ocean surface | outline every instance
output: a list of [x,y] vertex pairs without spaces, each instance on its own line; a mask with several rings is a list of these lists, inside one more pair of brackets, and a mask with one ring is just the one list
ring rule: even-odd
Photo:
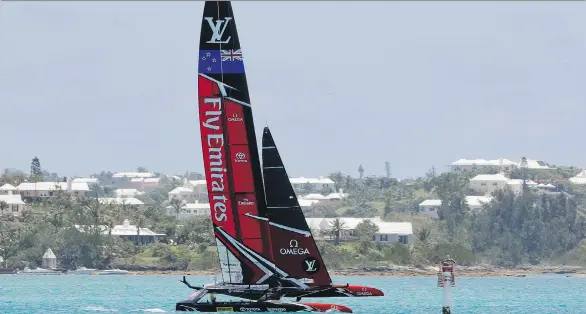
[[[181,276],[151,276],[133,275],[111,276],[80,275],[40,276],[32,275],[0,275],[0,314],[33,313],[92,313],[107,312],[130,313],[155,313],[174,312],[175,302],[185,299],[191,290],[179,282]],[[521,314],[562,313],[586,313],[586,278],[574,278],[561,275],[536,275],[531,277],[517,278],[456,278],[456,287],[452,289],[454,306],[451,313],[517,313]],[[327,303],[337,303],[351,307],[355,313],[441,313],[442,289],[436,286],[436,277],[418,278],[348,277],[333,277],[336,283],[350,283],[372,286],[383,290],[386,296],[382,297],[305,299],[302,301],[315,301]],[[194,284],[212,283],[215,277],[203,276],[189,276],[187,280]]]

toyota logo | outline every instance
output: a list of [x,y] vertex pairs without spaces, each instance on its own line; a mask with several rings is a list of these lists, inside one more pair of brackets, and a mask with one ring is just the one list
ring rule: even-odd
[[246,155],[242,152],[240,152],[236,154],[236,158],[239,160],[242,160],[246,158]]

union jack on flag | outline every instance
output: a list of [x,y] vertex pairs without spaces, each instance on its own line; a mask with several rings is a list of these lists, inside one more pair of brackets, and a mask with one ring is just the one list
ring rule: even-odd
[[242,53],[241,49],[233,50],[234,49],[230,49],[228,50],[221,50],[221,61],[232,61],[232,62],[237,60],[239,61],[243,61],[242,57]]

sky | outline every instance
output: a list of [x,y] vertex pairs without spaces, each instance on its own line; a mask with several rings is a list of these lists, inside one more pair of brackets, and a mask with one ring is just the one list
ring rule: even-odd
[[[433,165],[440,171],[458,158],[485,159],[507,158],[517,161],[524,157],[586,168],[586,18],[585,2],[296,2],[235,2],[233,6],[243,52],[258,138],[264,125],[269,125],[290,176],[316,177],[338,171],[356,175],[361,163],[367,175],[384,175],[384,161],[390,161],[393,176],[404,178],[421,176]],[[28,171],[32,157],[39,156],[44,169],[64,175],[86,175],[103,170],[132,171],[139,166],[166,173],[203,172],[197,108],[197,54],[203,2],[1,2],[0,17],[0,168],[16,168]]]

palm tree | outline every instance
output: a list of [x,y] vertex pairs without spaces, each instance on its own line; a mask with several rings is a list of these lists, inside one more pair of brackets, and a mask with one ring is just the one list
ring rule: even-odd
[[185,208],[186,204],[185,203],[182,199],[176,198],[172,198],[170,202],[169,203],[173,208],[176,215],[176,220],[179,220],[179,215],[181,212],[185,212]]
[[335,245],[339,245],[341,232],[345,229],[345,222],[340,218],[335,218],[334,220],[330,222],[331,231],[335,238]]

